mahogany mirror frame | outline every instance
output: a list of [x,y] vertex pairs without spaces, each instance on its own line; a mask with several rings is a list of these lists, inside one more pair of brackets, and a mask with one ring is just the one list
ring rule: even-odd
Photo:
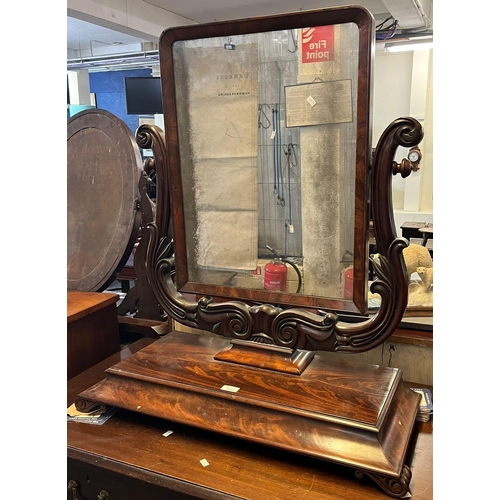
[[[374,18],[363,7],[347,7],[289,14],[167,29],[160,38],[160,63],[165,126],[164,136],[151,139],[159,180],[157,192],[157,221],[148,225],[151,236],[146,257],[148,281],[166,315],[186,326],[205,330],[238,340],[251,340],[294,349],[362,352],[376,347],[385,341],[399,325],[408,303],[408,280],[402,251],[408,244],[407,240],[396,236],[392,203],[392,177],[398,173],[405,177],[411,172],[403,172],[393,159],[398,147],[411,147],[419,144],[423,137],[422,127],[416,119],[406,117],[395,120],[382,134],[372,157],[370,122],[371,71],[374,48]],[[355,203],[354,289],[352,301],[268,291],[208,285],[188,281],[180,160],[172,46],[176,41],[327,25],[354,22],[359,28],[359,61],[357,123]],[[339,313],[365,314],[367,310],[369,218],[370,210],[373,218],[373,227],[380,259],[374,265],[378,279],[370,285],[370,292],[380,294],[382,304],[374,315],[358,323],[339,321]],[[138,130],[138,137],[152,135],[147,125]],[[169,230],[173,227],[173,240]]]
[[[323,10],[266,17],[188,26],[166,30],[160,40],[160,62],[165,130],[165,137],[167,144],[170,193],[173,208],[173,230],[176,258],[176,284],[180,292],[245,300],[255,303],[266,303],[322,309],[332,309],[355,313],[365,313],[367,308],[368,236],[368,174],[371,151],[370,103],[373,32],[373,16],[363,8],[341,8],[334,10]],[[359,28],[359,43],[357,113],[356,151],[354,245],[354,282],[352,299],[333,299],[326,297],[244,288],[237,288],[189,281],[182,189],[181,182],[181,163],[179,147],[179,129],[176,110],[176,97],[174,76],[173,45],[179,41],[217,37],[228,37],[247,34],[294,29],[312,26],[334,25],[354,22]]]

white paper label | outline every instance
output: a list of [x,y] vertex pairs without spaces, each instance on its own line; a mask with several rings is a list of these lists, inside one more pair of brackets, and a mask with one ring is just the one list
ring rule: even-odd
[[306,100],[311,106],[312,107],[316,105],[316,102],[312,96],[309,96]]
[[240,388],[238,387],[233,386],[229,385],[225,385],[221,387],[220,390],[222,390],[230,392],[238,392]]
[[206,459],[202,459],[201,461],[200,459],[200,463],[201,463],[203,467],[205,467],[209,465],[209,463]]

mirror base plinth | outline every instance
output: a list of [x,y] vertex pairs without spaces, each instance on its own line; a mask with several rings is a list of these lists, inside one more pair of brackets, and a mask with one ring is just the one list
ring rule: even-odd
[[[214,356],[230,344],[229,339],[172,332],[108,369],[106,378],[80,394],[75,404],[80,411],[97,402],[161,418],[350,467],[376,480],[390,496],[401,498],[409,488],[403,479],[409,476],[404,461],[419,406],[420,396],[406,386],[398,369],[334,359],[331,353],[318,351],[302,375],[296,375],[215,360]],[[398,484],[395,490],[387,489],[387,484]]]
[[307,367],[313,359],[315,355],[314,351],[309,351],[280,347],[273,345],[244,341],[232,340],[230,347],[222,350],[214,356],[214,360],[229,362],[258,368],[262,368],[285,373],[300,375]]

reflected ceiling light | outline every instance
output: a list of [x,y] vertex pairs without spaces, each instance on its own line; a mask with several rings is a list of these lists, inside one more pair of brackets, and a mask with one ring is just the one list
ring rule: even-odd
[[385,43],[385,50],[388,52],[398,52],[416,50],[429,49],[433,47],[433,42],[432,38],[424,38],[422,39],[408,40],[399,42],[395,42]]
[[144,67],[159,64],[159,51],[149,51],[147,52],[142,52],[118,54],[107,56],[98,56],[74,59],[67,60],[67,70],[70,71],[86,70],[93,71],[119,69],[137,67]]

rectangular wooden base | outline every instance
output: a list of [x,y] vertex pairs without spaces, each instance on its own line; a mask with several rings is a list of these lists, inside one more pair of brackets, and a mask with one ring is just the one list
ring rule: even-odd
[[334,359],[330,353],[318,352],[301,375],[291,374],[215,360],[215,356],[230,345],[228,339],[173,332],[107,370],[107,378],[79,395],[77,406],[80,410],[90,409],[95,402],[107,404],[302,454],[338,463],[386,477],[400,477],[409,440],[421,398],[404,384],[400,370]]

